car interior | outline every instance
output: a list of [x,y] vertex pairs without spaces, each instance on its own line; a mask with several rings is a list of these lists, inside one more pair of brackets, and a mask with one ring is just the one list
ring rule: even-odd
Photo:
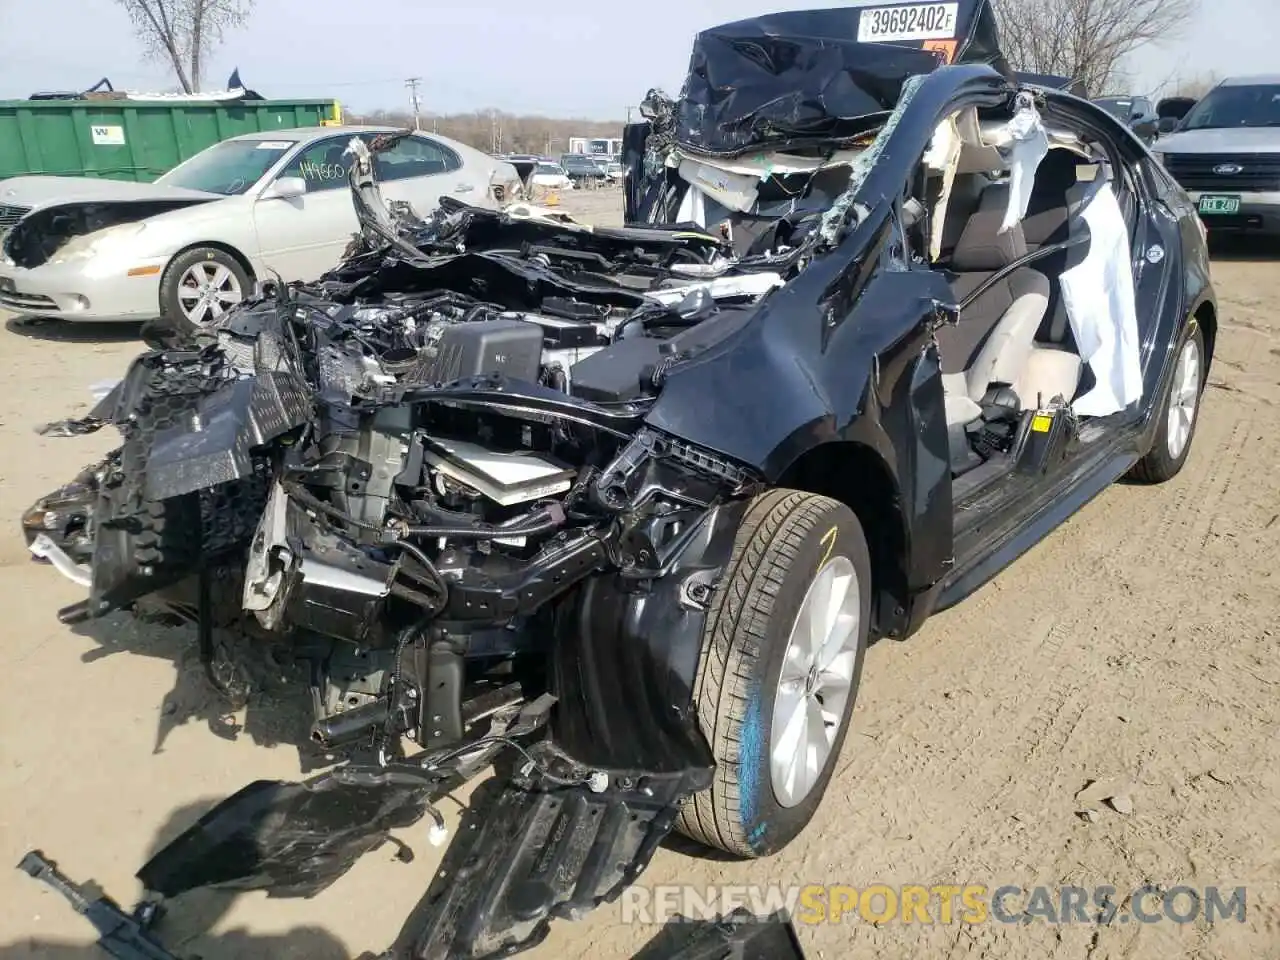
[[[1092,387],[1092,374],[1077,350],[1060,283],[1061,274],[1087,256],[1090,231],[1079,214],[1098,176],[1111,180],[1111,167],[1103,150],[1065,131],[1048,131],[1049,149],[1035,168],[1026,215],[1002,232],[1013,186],[1010,165],[992,142],[997,140],[971,107],[947,121],[960,143],[936,169],[925,155],[912,194],[926,199],[920,229],[927,233],[911,246],[928,250],[928,263],[947,277],[960,309],[956,323],[942,326],[936,332],[942,371],[950,457],[957,499],[1025,463],[1029,444],[1040,471],[1062,455],[1077,431],[1069,429],[1072,402]],[[1136,206],[1123,184],[1112,184],[1131,230]],[[1046,256],[1018,266],[1024,257],[1039,250]]]

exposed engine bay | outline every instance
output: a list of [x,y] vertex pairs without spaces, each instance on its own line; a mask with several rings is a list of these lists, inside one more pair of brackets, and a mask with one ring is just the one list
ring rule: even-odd
[[128,201],[84,201],[58,204],[44,208],[25,218],[3,237],[3,255],[19,267],[32,269],[51,261],[56,262],[77,255],[76,238],[97,239],[95,235],[111,228],[139,222],[153,216],[208,201],[199,199],[148,199]]
[[[87,599],[59,613],[67,623],[118,611],[196,623],[209,680],[234,699],[246,688],[215,638],[221,630],[286,641],[311,674],[314,743],[355,758],[319,784],[235,796],[224,807],[323,804],[327,791],[409,783],[412,790],[358,815],[358,840],[315,826],[326,848],[292,886],[309,892],[328,884],[390,829],[428,814],[444,829],[426,794],[473,775],[509,746],[524,757],[500,802],[533,833],[518,841],[500,832],[476,837],[482,856],[509,857],[515,842],[532,868],[546,859],[536,838],[569,813],[534,785],[571,789],[609,825],[622,809],[628,829],[597,834],[598,857],[565,873],[571,883],[551,885],[534,922],[516,922],[501,887],[482,919],[503,935],[474,942],[505,950],[540,940],[551,912],[586,908],[618,894],[671,827],[678,799],[706,785],[713,765],[688,708],[644,719],[642,701],[623,745],[600,712],[602,698],[652,697],[625,688],[647,672],[656,691],[674,682],[650,651],[601,649],[658,617],[687,632],[700,624],[737,510],[760,484],[755,471],[643,423],[670,372],[734,335],[755,306],[798,268],[803,251],[734,259],[724,240],[696,228],[588,228],[519,206],[515,215],[446,202],[428,223],[380,200],[364,143],[356,140],[352,190],[364,230],[343,262],[315,284],[263,284],[259,296],[192,341],[170,341],[136,358],[123,379],[86,418],[48,425],[45,432],[72,436],[114,425],[124,445],[34,506],[23,520],[33,551],[88,588]],[[180,840],[144,868],[147,889],[171,896],[209,880],[185,867],[190,848]],[[420,956],[438,956],[457,931],[444,921],[423,934]],[[521,745],[547,725],[554,704],[556,736]],[[470,887],[461,886],[455,910],[469,910]],[[598,661],[595,681],[582,676],[584,659]],[[674,689],[661,697],[674,705],[689,695]]]
[[75,563],[92,569],[91,596],[73,616],[96,616],[131,605],[199,621],[203,583],[212,623],[291,637],[317,650],[315,740],[325,746],[405,732],[427,747],[461,738],[467,684],[512,669],[512,658],[548,643],[554,602],[590,575],[612,568],[637,581],[662,575],[665,561],[712,504],[750,489],[750,471],[644,427],[643,417],[669,370],[733,331],[736,318],[783,281],[777,256],[750,273],[714,236],[676,229],[589,229],[449,204],[408,243],[401,211],[392,248],[359,251],[316,284],[273,288],[198,343],[176,345],[138,357],[124,380],[77,431],[112,422],[126,435],[123,447],[37,508],[39,527]]

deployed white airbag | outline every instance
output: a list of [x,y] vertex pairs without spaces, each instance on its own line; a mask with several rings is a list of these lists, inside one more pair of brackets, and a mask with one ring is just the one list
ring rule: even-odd
[[706,194],[695,185],[690,184],[686,191],[676,216],[676,223],[695,223],[705,229],[707,225],[706,204]]
[[1003,233],[1025,218],[1029,205],[1036,170],[1050,149],[1048,135],[1032,99],[1027,94],[1019,94],[1017,111],[1009,123],[1001,129],[994,143],[1010,171],[1009,192],[1009,203],[1000,231]]
[[682,179],[728,209],[744,212],[752,209],[757,200],[759,177],[731,172],[710,164],[685,158],[680,161],[678,171]]
[[1079,218],[1090,233],[1089,251],[1082,262],[1061,274],[1061,292],[1079,354],[1095,376],[1096,386],[1071,405],[1078,416],[1104,416],[1120,411],[1143,396],[1136,308],[1128,228],[1110,181],[1098,180],[1084,200]]

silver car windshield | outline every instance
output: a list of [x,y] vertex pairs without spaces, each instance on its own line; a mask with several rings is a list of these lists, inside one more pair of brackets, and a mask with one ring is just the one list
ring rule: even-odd
[[1187,130],[1217,128],[1261,127],[1280,127],[1280,85],[1271,84],[1219,86],[1204,97],[1187,115],[1180,129]]
[[156,180],[161,185],[202,191],[230,196],[245,193],[297,142],[292,140],[229,140],[217,144],[197,154]]

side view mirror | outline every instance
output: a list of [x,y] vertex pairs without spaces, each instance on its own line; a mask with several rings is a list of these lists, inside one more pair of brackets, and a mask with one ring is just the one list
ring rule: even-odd
[[303,195],[307,192],[307,185],[305,179],[301,177],[286,176],[278,178],[263,191],[260,199],[291,199]]
[[1170,117],[1162,117],[1158,123],[1158,132],[1162,134],[1172,133],[1176,128],[1178,123],[1177,119]]

